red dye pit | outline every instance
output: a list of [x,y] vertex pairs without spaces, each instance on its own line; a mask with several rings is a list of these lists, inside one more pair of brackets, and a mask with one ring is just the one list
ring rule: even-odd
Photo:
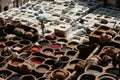
[[30,49],[34,52],[39,52],[42,48],[38,46],[34,46]]
[[53,49],[60,49],[61,47],[61,45],[59,44],[56,43],[52,44],[49,46]]
[[42,61],[34,60],[30,60],[33,62],[37,64],[42,64]]

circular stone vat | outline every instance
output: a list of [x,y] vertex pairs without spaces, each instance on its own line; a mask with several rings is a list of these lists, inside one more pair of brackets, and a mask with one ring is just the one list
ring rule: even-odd
[[21,52],[24,48],[24,46],[20,44],[15,44],[17,45],[12,46],[12,50],[16,52]]
[[50,80],[45,77],[41,77],[37,80]]
[[12,41],[8,41],[4,44],[9,47],[15,45],[17,43]]
[[62,49],[60,50],[64,52],[72,50],[72,48],[64,46],[65,47],[60,48]]
[[78,45],[80,44],[78,42],[72,41],[73,42],[69,42],[68,45],[69,47],[74,48]]
[[50,45],[50,48],[57,50],[61,48],[61,44],[55,43],[54,43]]
[[27,54],[20,54],[20,56],[19,57],[23,59],[25,59],[29,57],[31,55],[29,54],[25,53]]
[[47,61],[46,59],[44,63],[50,66],[52,66],[58,61],[54,59],[47,59]]
[[78,80],[95,80],[96,79],[95,75],[89,74],[84,74],[80,75],[77,79]]
[[72,50],[66,52],[66,56],[69,56],[71,58],[76,57],[74,56],[78,53],[76,51]]
[[54,50],[51,48],[45,48],[41,51],[45,54],[48,55],[53,55]]
[[118,76],[119,74],[119,69],[115,68],[109,68],[105,71],[108,73],[113,74]]
[[89,65],[87,66],[85,71],[88,73],[94,74],[98,74],[102,72],[103,71],[102,67],[95,65]]
[[13,37],[11,40],[14,42],[18,42],[22,40],[22,38],[20,37]]
[[54,52],[55,56],[59,56],[58,57],[65,54],[66,53],[61,51],[58,51]]
[[116,80],[116,77],[111,74],[104,74],[100,76],[99,76],[97,80]]
[[50,76],[50,80],[68,80],[68,78],[69,78],[71,73],[68,71],[61,71],[57,69],[55,69],[55,70],[51,72]]
[[19,67],[20,69],[20,64],[21,66],[24,61],[23,59],[17,58],[12,59],[14,60],[9,60],[8,63],[8,69],[13,70],[11,71],[19,72],[20,71]]
[[0,70],[0,78],[5,79],[9,77],[12,73],[11,71],[7,70]]
[[22,40],[18,43],[25,45],[30,45],[32,43],[28,40]]
[[25,61],[22,59],[17,59],[19,58],[15,59],[10,63],[14,66],[18,66],[18,65],[23,63]]
[[120,36],[117,36],[117,38],[116,36],[114,40],[116,41],[120,41]]
[[34,57],[30,59],[32,60],[31,61],[34,63],[38,64],[42,64],[42,63],[45,59],[41,57]]
[[7,57],[5,58],[9,57],[12,57],[12,52],[2,52],[1,55],[3,57]]
[[19,80],[21,76],[22,75],[16,74],[13,75],[9,78],[6,80]]
[[70,60],[71,59],[67,56],[63,56],[59,58],[61,59],[61,60],[65,62]]
[[60,57],[60,58],[63,64],[63,66],[67,66],[65,65],[69,62],[70,58],[67,56],[64,56]]
[[20,80],[36,80],[36,78],[32,75],[25,75],[21,76]]
[[49,41],[47,40],[43,40],[38,42],[41,46],[48,46],[49,45]]
[[34,45],[29,49],[33,52],[40,52],[42,48],[41,46]]
[[69,41],[66,39],[58,39],[57,42],[61,44],[65,44]]
[[46,73],[50,68],[48,65],[42,64],[36,67],[36,71],[40,73]]

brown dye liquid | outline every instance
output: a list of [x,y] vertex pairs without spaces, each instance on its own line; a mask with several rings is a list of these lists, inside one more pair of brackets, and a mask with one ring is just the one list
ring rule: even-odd
[[71,48],[75,48],[76,45],[72,44],[67,45]]
[[96,70],[87,70],[88,73],[95,74],[102,73]]
[[44,73],[48,70],[45,68],[44,68],[41,67],[36,70],[39,71],[40,73]]
[[76,64],[71,64],[67,67],[70,69],[74,69],[75,65]]
[[0,41],[0,44],[4,44],[4,42],[2,41]]
[[44,54],[51,55],[53,55],[52,52],[48,51],[44,51]]
[[21,63],[21,62],[16,61],[11,64],[16,65],[17,65]]

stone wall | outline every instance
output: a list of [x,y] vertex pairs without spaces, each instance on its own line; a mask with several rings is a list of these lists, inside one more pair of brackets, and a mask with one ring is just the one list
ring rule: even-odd
[[0,0],[0,11],[3,11],[8,9],[9,8],[9,4],[10,4],[12,0]]
[[17,7],[21,6],[30,0],[0,0],[0,12],[7,10],[13,7]]

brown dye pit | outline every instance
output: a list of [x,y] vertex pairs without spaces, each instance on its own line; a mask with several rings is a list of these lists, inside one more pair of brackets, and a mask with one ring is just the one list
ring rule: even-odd
[[22,39],[19,37],[13,37],[11,40],[14,42],[18,42]]
[[95,80],[96,77],[94,75],[88,74],[84,74],[79,78],[76,80]]
[[86,70],[88,73],[95,74],[101,73],[103,70],[101,67],[93,65],[89,65],[87,68],[87,70]]
[[69,45],[68,46],[71,48],[75,48],[79,43],[75,42],[71,42],[67,44]]
[[44,54],[51,55],[53,55],[53,53],[49,51],[44,51]]
[[61,51],[57,51],[53,53],[56,55],[54,56],[59,57],[65,54],[66,53]]
[[49,66],[42,64],[43,65],[39,65],[36,69],[37,71],[41,73],[45,73],[49,70]]
[[61,51],[65,52],[66,51],[73,50],[69,47],[63,47],[62,46]]
[[17,65],[21,63],[21,62],[14,61],[12,64],[15,65]]
[[38,68],[36,69],[42,73],[45,73],[47,70],[48,69],[42,68]]
[[93,34],[93,36],[100,37],[100,35],[104,34],[103,33],[99,31],[95,31]]
[[85,60],[87,57],[88,59],[88,57],[96,47],[97,46],[92,44],[88,45],[85,44],[77,46],[77,48],[79,51],[79,53],[78,58],[83,59]]
[[66,44],[68,41],[69,40],[63,39],[58,39],[58,43],[62,44]]
[[25,61],[21,59],[19,59],[18,58],[11,61],[13,62],[10,64],[17,66]]
[[49,48],[45,48],[42,52],[47,55],[53,55],[53,49]]

